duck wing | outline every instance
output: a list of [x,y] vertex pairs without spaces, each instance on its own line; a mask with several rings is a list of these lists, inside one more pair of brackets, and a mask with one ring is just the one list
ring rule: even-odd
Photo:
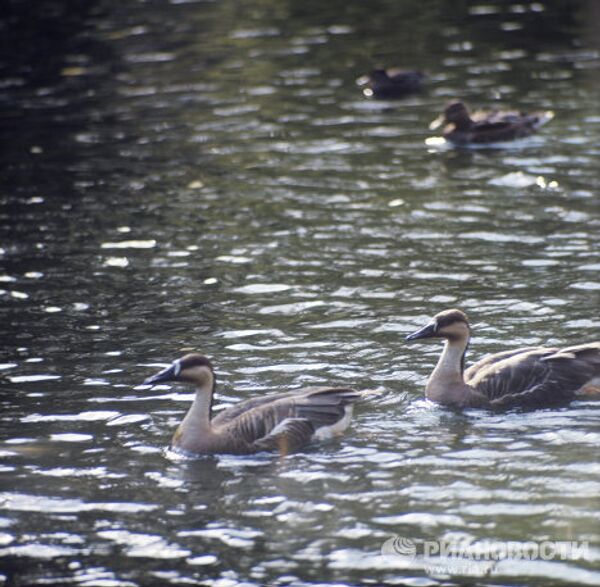
[[310,421],[298,418],[286,418],[265,436],[253,442],[252,445],[256,452],[267,451],[278,451],[282,456],[297,451],[310,442],[311,438],[314,433],[314,429]]
[[393,68],[387,70],[387,74],[390,80],[397,86],[410,90],[415,89],[419,87],[424,77],[423,73],[419,71],[410,71]]
[[249,399],[239,402],[220,411],[212,418],[211,422],[213,426],[223,425],[237,418],[244,413],[259,407],[263,405],[268,404],[281,399],[291,397],[299,393],[294,391],[277,394],[272,394]]
[[572,382],[574,393],[596,393],[600,392],[600,342],[593,342],[564,348],[548,356],[544,357],[543,361],[549,364],[552,370],[562,374],[564,378],[569,378]]
[[487,143],[496,142],[500,142],[528,136],[534,132],[535,127],[524,119],[512,120],[488,120],[475,123],[469,130],[470,138],[471,142],[483,142]]
[[246,443],[256,451],[265,450],[267,446],[280,448],[284,437],[289,435],[286,446],[288,450],[294,450],[308,443],[313,434],[320,428],[327,426],[333,426],[347,415],[346,407],[361,398],[362,394],[354,390],[346,388],[310,388],[294,393],[277,394],[263,399],[271,401],[255,402],[253,406],[238,413],[237,417],[223,418],[219,421],[213,420],[213,426],[222,435]]
[[[464,373],[465,382],[467,382],[478,377],[492,365],[499,362],[530,351],[540,350],[540,347],[523,347],[489,355],[478,361],[466,369]],[[544,349],[549,351],[553,349]]]
[[600,343],[593,343],[589,345],[581,345],[564,349],[548,348],[526,348],[493,355],[482,360],[465,371],[465,382],[488,398],[492,407],[535,406],[555,404],[571,400],[580,389],[600,373]]
[[503,111],[494,110],[490,111],[478,111],[471,114],[471,118],[476,125],[483,124],[503,124],[501,123],[524,125],[533,127],[537,127],[549,121],[554,117],[554,113],[551,111],[527,113],[516,111]]

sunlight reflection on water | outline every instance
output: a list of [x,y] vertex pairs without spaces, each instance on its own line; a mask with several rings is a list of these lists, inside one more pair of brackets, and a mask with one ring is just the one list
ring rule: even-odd
[[[131,586],[152,584],[261,585],[363,584],[456,585],[466,580],[508,584],[598,584],[598,468],[592,457],[600,440],[597,426],[598,402],[585,399],[559,409],[491,414],[475,410],[457,414],[423,399],[423,386],[441,350],[435,345],[406,346],[403,337],[442,307],[461,306],[471,315],[475,331],[469,360],[513,346],[574,343],[598,337],[597,159],[600,124],[594,78],[600,57],[577,13],[568,27],[552,2],[460,8],[449,2],[417,11],[413,2],[343,7],[334,2],[318,11],[254,3],[242,20],[230,3],[175,2],[71,15],[84,23],[57,50],[55,77],[19,60],[1,65],[17,69],[0,84],[0,94],[8,105],[0,224],[9,236],[0,248],[0,318],[4,332],[0,377],[3,430],[0,471],[0,582]],[[218,409],[254,395],[296,389],[304,385],[343,384],[382,392],[357,410],[347,435],[284,458],[268,455],[189,458],[166,447],[194,395],[186,387],[141,384],[150,371],[195,348],[215,360]],[[593,547],[587,560],[525,561],[428,570],[421,561],[381,555],[382,545],[395,534],[420,542],[448,538],[481,541],[588,540]],[[472,105],[554,109],[557,116],[536,137],[490,148],[457,149],[431,136],[428,123],[459,94]],[[401,101],[364,99],[354,79],[377,64],[423,67],[428,73],[426,90]]]

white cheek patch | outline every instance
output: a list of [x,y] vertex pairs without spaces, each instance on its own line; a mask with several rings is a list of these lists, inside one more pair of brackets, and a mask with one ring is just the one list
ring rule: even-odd
[[173,370],[175,377],[179,376],[179,375],[181,371],[181,364],[180,360],[175,360],[173,363]]

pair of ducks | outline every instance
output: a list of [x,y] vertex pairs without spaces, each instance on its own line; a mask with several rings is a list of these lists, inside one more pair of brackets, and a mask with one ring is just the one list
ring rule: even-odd
[[[366,398],[369,393],[346,388],[323,387],[252,398],[221,411],[213,418],[211,414],[215,379],[212,363],[200,354],[188,354],[143,382],[147,385],[171,381],[190,383],[196,387],[195,399],[173,437],[172,448],[178,451],[191,454],[248,454],[265,451],[278,451],[282,454],[297,451],[312,441],[331,437],[342,432],[349,425],[354,403]],[[439,313],[425,326],[407,337],[409,341],[438,337],[445,341],[443,352],[426,385],[426,396],[431,400],[450,407],[459,408],[472,407],[494,409],[517,407],[542,407],[566,402],[581,394],[600,392],[600,342],[562,348],[528,347],[489,355],[465,370],[465,356],[471,333],[467,316],[460,310],[452,309]]]
[[[478,145],[510,141],[526,137],[532,134],[545,123],[552,119],[554,115],[551,111],[531,113],[493,111],[489,112],[477,112],[471,115],[463,102],[452,102],[445,110],[442,115],[430,124],[430,130],[435,130],[444,124],[443,137],[448,141],[459,146]],[[367,97],[388,98],[399,98],[420,90],[425,76],[421,71],[408,71],[393,69],[376,69],[369,74],[358,79],[357,83],[364,87],[363,92]]]

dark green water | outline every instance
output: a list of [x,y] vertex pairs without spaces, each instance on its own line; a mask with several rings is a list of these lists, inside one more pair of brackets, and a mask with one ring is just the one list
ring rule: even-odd
[[[565,408],[509,414],[455,413],[423,401],[423,386],[440,350],[437,345],[405,345],[403,338],[440,309],[457,306],[468,312],[475,327],[471,359],[513,346],[575,343],[599,338],[600,270],[600,19],[597,2],[320,2],[304,1],[40,2],[33,12],[26,2],[9,1],[0,25],[5,44],[0,55],[0,405],[0,584],[111,587],[179,584],[244,585],[600,585],[600,403],[580,400]],[[191,398],[188,388],[136,386],[160,364],[178,357],[182,348],[196,348],[215,359],[222,403],[318,383],[384,388],[384,396],[358,410],[345,437],[281,460],[270,456],[179,461],[164,451]],[[463,150],[427,145],[428,123],[456,96],[473,105],[555,110],[556,118],[536,136],[503,149]],[[381,555],[383,542],[396,535],[415,542],[487,545],[575,542],[584,554],[497,562]],[[378,102],[363,98],[353,80],[376,64],[421,68],[430,74],[425,91],[400,102]]]

